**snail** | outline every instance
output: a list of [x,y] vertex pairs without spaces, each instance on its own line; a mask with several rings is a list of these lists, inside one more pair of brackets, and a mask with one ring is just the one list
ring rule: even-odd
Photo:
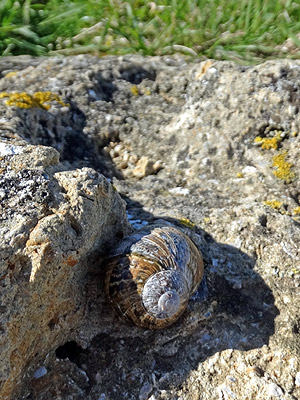
[[136,324],[137,326],[153,330],[164,328],[174,323],[186,309],[189,299],[196,290],[203,277],[204,266],[202,256],[193,241],[178,229],[169,226],[150,229],[136,232],[124,238],[109,255],[105,279],[105,291],[109,302],[124,320]]

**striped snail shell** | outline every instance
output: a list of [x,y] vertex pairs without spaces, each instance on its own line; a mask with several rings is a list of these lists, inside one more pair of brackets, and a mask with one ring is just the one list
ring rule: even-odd
[[112,252],[107,262],[107,268],[105,282],[106,295],[113,308],[117,311],[124,320],[134,323],[138,326],[152,330],[164,328],[175,322],[185,310],[189,299],[196,290],[202,279],[204,267],[202,257],[196,246],[184,233],[173,227],[161,227],[146,231],[145,230],[133,233],[122,240]]

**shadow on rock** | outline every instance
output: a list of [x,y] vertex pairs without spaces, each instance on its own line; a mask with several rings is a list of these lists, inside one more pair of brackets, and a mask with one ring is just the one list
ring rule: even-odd
[[[159,331],[148,331],[129,325],[118,319],[112,310],[107,309],[106,315],[111,312],[110,328],[94,338],[87,349],[80,349],[75,342],[66,344],[58,353],[73,361],[77,366],[85,370],[89,378],[89,399],[94,400],[104,393],[111,399],[125,398],[130,399],[148,399],[151,393],[157,394],[164,390],[169,390],[182,384],[192,370],[196,370],[199,364],[218,352],[229,349],[234,349],[244,351],[268,345],[270,336],[274,333],[274,320],[278,313],[272,292],[261,277],[254,270],[255,260],[235,247],[216,242],[211,236],[201,229],[196,227],[192,230],[183,225],[177,220],[165,218],[165,224],[171,223],[183,229],[196,243],[203,253],[205,264],[205,279],[189,303],[188,309],[180,319],[169,328]],[[157,221],[151,214],[144,211],[139,203],[126,198],[128,205],[128,212],[136,221],[153,223]]]
[[16,115],[19,121],[18,134],[21,138],[34,145],[41,145],[54,147],[60,154],[60,158],[62,162],[67,162],[66,169],[75,168],[90,167],[95,169],[107,177],[111,178],[114,176],[119,179],[123,179],[121,172],[116,169],[109,155],[102,150],[102,146],[99,147],[97,140],[91,136],[87,135],[84,131],[86,124],[86,118],[84,113],[74,101],[70,101],[68,107],[60,108],[51,108],[50,112],[40,108],[16,109]]

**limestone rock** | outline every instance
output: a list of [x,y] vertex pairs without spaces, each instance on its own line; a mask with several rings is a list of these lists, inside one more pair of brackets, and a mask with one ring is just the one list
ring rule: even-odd
[[98,265],[107,248],[126,233],[129,228],[126,221],[124,204],[117,193],[102,175],[89,168],[69,171],[59,170],[59,155],[57,151],[49,147],[27,145],[17,146],[0,143],[2,149],[0,182],[1,204],[0,256],[1,260],[0,273],[1,297],[1,360],[0,365],[1,387],[1,399],[10,399],[18,388],[17,383],[25,379],[29,366],[33,368],[46,358],[50,351],[63,344],[76,328],[88,323],[86,287],[89,274],[95,267],[95,256]]
[[[181,57],[84,57],[0,60],[0,93],[6,93],[0,100],[0,130],[3,140],[2,176],[5,189],[0,190],[1,205],[8,204],[2,214],[6,221],[1,248],[3,297],[6,302],[1,309],[1,353],[5,360],[1,366],[2,390],[8,398],[45,400],[62,397],[75,400],[125,399],[218,399],[222,398],[294,400],[300,398],[299,294],[300,282],[300,202],[299,181],[300,159],[300,61],[276,60],[249,67],[211,60],[188,63]],[[112,179],[114,187],[126,199],[128,219],[135,229],[150,223],[174,224],[184,229],[201,249],[205,262],[205,280],[181,319],[167,330],[155,333],[140,330],[119,320],[104,301],[99,261],[116,239],[128,230],[124,210],[117,194],[99,173]],[[61,102],[54,100],[27,108],[7,103],[8,93],[25,91],[33,96],[43,90],[60,96]],[[154,162],[155,173],[133,176],[132,172],[142,158]],[[10,397],[18,382],[21,396]],[[37,335],[34,326],[39,326],[42,333]]]
[[154,170],[153,165],[155,164],[146,157],[144,155],[138,162],[135,169],[132,172],[134,177],[141,179],[142,178],[146,176],[150,175],[154,173]]

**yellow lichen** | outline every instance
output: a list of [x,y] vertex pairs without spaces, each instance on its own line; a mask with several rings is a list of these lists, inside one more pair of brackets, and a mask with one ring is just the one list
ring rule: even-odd
[[264,201],[264,204],[276,210],[279,210],[281,206],[283,203],[283,202],[275,200],[271,200],[273,201]]
[[137,86],[135,85],[133,85],[130,89],[132,94],[135,96],[138,96],[139,94],[139,90]]
[[10,78],[16,75],[17,75],[18,71],[10,71],[12,72],[8,72],[5,76],[5,78]]
[[194,223],[188,219],[186,218],[181,218],[180,217],[179,222],[182,224],[192,229],[196,228],[195,227],[195,223]]
[[245,175],[241,172],[237,172],[236,177],[239,178],[243,178],[244,176]]
[[298,132],[294,131],[296,132],[292,132],[291,136],[293,137],[297,137],[298,136]]
[[267,149],[265,150],[273,149],[277,150],[278,148],[279,143],[284,139],[281,137],[282,131],[275,131],[275,136],[273,137],[269,137],[263,138],[259,136],[257,136],[254,140],[255,143],[260,143],[262,149]]
[[300,215],[300,207],[295,207],[297,208],[293,209],[293,215]]
[[286,161],[287,151],[280,153],[272,158],[273,163],[271,165],[277,169],[273,172],[276,177],[286,182],[286,183],[290,183],[295,177],[295,173],[291,170],[292,166],[292,164]]
[[48,111],[51,107],[50,103],[54,101],[63,106],[68,106],[68,104],[65,104],[58,95],[48,91],[46,92],[38,92],[31,94],[25,92],[17,93],[8,93],[6,92],[0,93],[0,98],[9,98],[5,102],[6,105],[11,106],[15,106],[26,109],[34,107],[41,108]]
[[300,270],[296,268],[292,268],[291,271],[293,275],[299,274],[300,272]]
[[211,221],[212,220],[208,217],[205,217],[203,220],[203,221],[205,224],[209,224]]

